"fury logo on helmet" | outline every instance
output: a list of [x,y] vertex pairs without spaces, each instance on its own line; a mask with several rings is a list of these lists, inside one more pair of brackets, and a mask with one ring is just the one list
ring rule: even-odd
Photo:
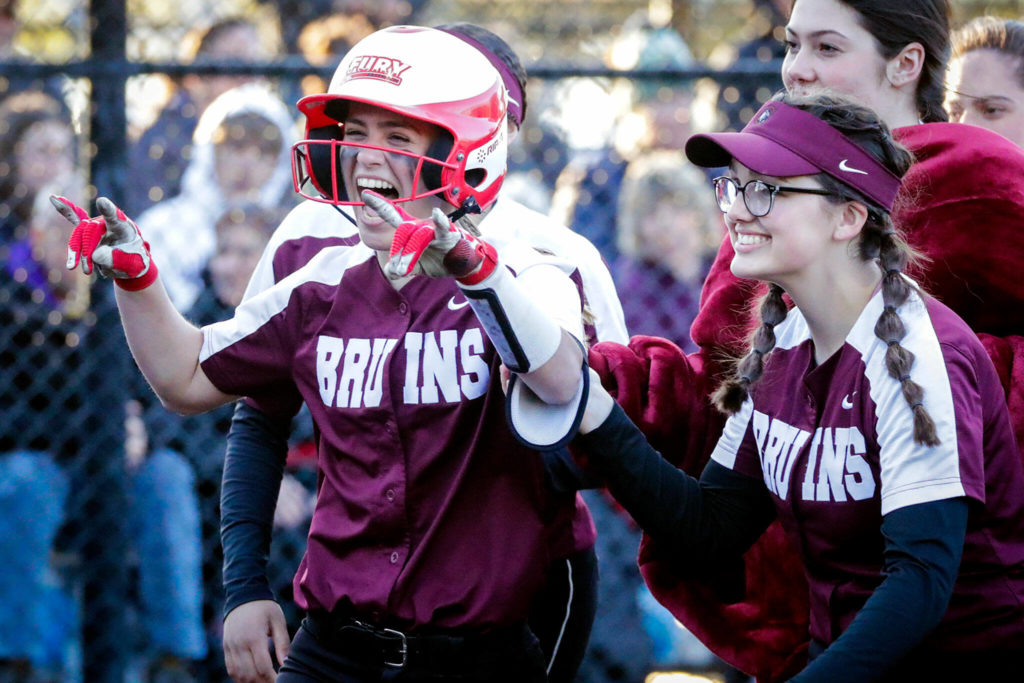
[[354,58],[347,71],[347,80],[353,80],[361,78],[368,78],[385,81],[395,85],[401,85],[403,75],[411,66],[397,59],[383,56],[366,55]]

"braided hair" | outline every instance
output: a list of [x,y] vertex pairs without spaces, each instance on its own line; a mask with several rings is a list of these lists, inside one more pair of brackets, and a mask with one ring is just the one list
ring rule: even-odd
[[[939,444],[934,422],[923,405],[923,388],[909,376],[915,355],[900,344],[907,331],[897,309],[909,298],[913,285],[902,273],[908,261],[920,258],[899,234],[887,211],[861,193],[829,175],[821,173],[814,177],[829,194],[826,200],[836,204],[854,201],[864,204],[868,209],[867,219],[856,244],[859,258],[866,261],[874,260],[882,272],[881,290],[884,308],[874,328],[874,334],[886,344],[885,365],[889,375],[900,383],[903,396],[914,415],[914,438],[917,443],[934,446]],[[897,176],[903,177],[913,161],[912,155],[894,140],[885,124],[869,109],[832,94],[798,96],[781,94],[775,98],[808,112],[829,124],[873,156]],[[728,415],[737,412],[749,394],[749,387],[761,377],[765,358],[776,344],[774,328],[786,318],[787,310],[781,286],[771,284],[760,306],[761,323],[753,335],[750,351],[737,361],[734,373],[721,384],[713,396],[714,404]]]

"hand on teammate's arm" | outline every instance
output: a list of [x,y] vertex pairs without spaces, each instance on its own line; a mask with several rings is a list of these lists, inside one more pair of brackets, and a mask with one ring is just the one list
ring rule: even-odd
[[610,415],[615,403],[611,396],[602,386],[600,377],[594,369],[587,368],[590,375],[589,392],[586,408],[579,429],[579,434],[588,434],[602,425]]
[[202,343],[202,333],[177,312],[159,281],[156,265],[137,226],[106,197],[96,200],[101,216],[90,218],[85,211],[66,198],[51,196],[51,204],[75,226],[68,244],[68,268],[73,269],[80,264],[86,273],[96,270],[101,276],[113,278],[117,285],[116,296],[127,340],[136,362],[162,403],[171,410],[186,414],[206,411],[234,398],[216,389],[199,366],[199,353]]
[[267,641],[271,640],[278,663],[283,662],[290,649],[290,641],[283,611],[277,602],[270,600],[259,600],[242,604],[230,612],[225,619],[223,629],[223,643],[226,668],[234,683],[270,683],[275,680],[276,674]]

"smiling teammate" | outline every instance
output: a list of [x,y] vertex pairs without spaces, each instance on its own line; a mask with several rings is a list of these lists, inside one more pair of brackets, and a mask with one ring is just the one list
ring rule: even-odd
[[[730,416],[699,482],[660,458],[596,380],[591,383],[591,397],[577,442],[589,465],[606,477],[610,490],[657,544],[663,580],[715,577],[737,566],[745,552],[777,518],[799,554],[810,589],[811,662],[793,681],[999,680],[1019,666],[1024,649],[1024,474],[999,376],[976,334],[948,308],[921,292],[902,271],[912,253],[889,218],[901,179],[913,159],[871,110],[826,96],[789,96],[766,103],[741,132],[696,135],[686,145],[687,156],[700,167],[729,167],[713,184],[734,251],[730,269],[736,276],[770,283],[760,306],[760,323],[749,349],[714,395],[717,407]],[[734,633],[738,648],[749,639]]]
[[[543,580],[550,554],[571,532],[575,497],[545,487],[542,457],[510,437],[497,372],[502,363],[516,371],[526,388],[519,395],[566,408],[559,426],[571,424],[582,389],[582,300],[566,265],[514,242],[482,241],[443,214],[491,206],[504,176],[506,95],[497,72],[479,53],[454,37],[428,28],[398,27],[377,32],[357,44],[341,63],[327,93],[301,101],[311,135],[295,162],[336,202],[351,201],[356,222],[347,244],[322,249],[303,267],[240,306],[235,319],[196,330],[172,312],[138,230],[105,199],[99,202],[103,218],[89,219],[66,200],[57,204],[68,218],[81,221],[72,239],[73,252],[115,278],[126,332],[139,365],[162,400],[176,410],[196,412],[246,394],[270,414],[292,415],[300,400],[309,405],[318,433],[319,492],[307,549],[297,580],[297,600],[310,613],[289,651],[282,612],[260,584],[230,586],[224,643],[229,672],[239,682],[273,679],[265,638],[272,637],[282,666],[279,680],[416,680],[432,677],[509,681],[545,681],[544,658],[526,623],[529,601]],[[243,527],[273,505],[273,492],[249,489],[226,471],[222,504]],[[253,560],[225,543],[226,576],[234,563]],[[444,67],[458,62],[461,76],[453,83]],[[256,524],[248,540],[262,541]],[[354,196],[376,202],[370,210]]]

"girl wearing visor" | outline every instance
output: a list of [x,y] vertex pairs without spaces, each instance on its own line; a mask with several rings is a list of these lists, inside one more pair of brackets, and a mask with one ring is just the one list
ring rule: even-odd
[[[795,0],[786,28],[787,53],[781,71],[787,92],[799,95],[828,90],[846,95],[876,111],[898,141],[913,153],[915,161],[905,176],[892,219],[912,247],[924,257],[909,265],[907,273],[927,291],[952,309],[977,333],[995,364],[1006,395],[1018,443],[1024,443],[1024,295],[1024,153],[1011,142],[984,128],[946,122],[943,79],[950,49],[949,0]],[[600,343],[591,349],[590,362],[627,413],[669,460],[691,473],[700,473],[714,448],[724,418],[708,401],[725,371],[719,360],[741,354],[758,315],[748,306],[766,286],[733,273],[734,244],[726,238],[703,286],[700,310],[690,331],[700,350],[687,356],[664,340],[634,336],[628,347]],[[781,680],[804,665],[809,645],[807,587],[797,548],[787,541],[779,524],[773,524],[744,558],[745,570],[720,578],[716,592],[678,579],[660,568],[655,547],[645,541],[640,554],[641,569],[654,595],[724,660],[762,680]],[[756,638],[736,639],[737,633],[757,634]]]
[[[352,205],[354,220],[344,243],[322,248],[304,266],[240,304],[233,319],[197,329],[174,312],[139,229],[105,197],[97,201],[101,216],[93,219],[67,199],[53,198],[56,208],[76,225],[69,246],[69,268],[81,263],[113,278],[126,335],[139,367],[166,407],[193,414],[245,395],[268,414],[290,416],[305,401],[318,432],[318,493],[305,554],[295,580],[295,600],[309,614],[291,643],[281,611],[263,581],[226,586],[225,655],[229,675],[238,682],[274,680],[268,637],[280,666],[279,681],[546,681],[544,655],[527,623],[531,599],[542,586],[554,548],[564,548],[575,518],[575,494],[546,487],[543,460],[535,448],[569,438],[585,388],[581,296],[566,264],[500,237],[481,239],[455,217],[491,207],[504,177],[507,95],[498,72],[479,52],[452,34],[406,25],[377,31],[350,49],[325,94],[301,100],[309,138],[297,146],[296,169],[311,177],[321,200]],[[222,506],[264,543],[257,521],[275,496],[231,482],[226,474]],[[234,563],[259,561],[225,545],[226,576],[240,576]],[[514,438],[506,421],[506,408],[512,416],[535,415]],[[502,365],[516,373],[507,403],[498,379]],[[451,63],[460,64],[458,79],[449,78]]]
[[890,218],[901,182],[913,159],[870,110],[832,96],[783,96],[767,103],[741,132],[698,135],[687,141],[686,154],[697,166],[728,168],[713,184],[735,254],[730,267],[736,276],[768,283],[753,341],[714,395],[717,408],[730,415],[699,481],[662,459],[596,380],[590,383],[590,398],[577,440],[578,460],[607,481],[610,491],[642,526],[656,547],[661,582],[732,574],[743,553],[778,519],[800,557],[810,592],[811,662],[793,681],[954,680],[983,680],[1019,664],[1024,648],[1024,476],[1000,380],[980,340],[957,315],[921,290],[903,271],[912,255]]

